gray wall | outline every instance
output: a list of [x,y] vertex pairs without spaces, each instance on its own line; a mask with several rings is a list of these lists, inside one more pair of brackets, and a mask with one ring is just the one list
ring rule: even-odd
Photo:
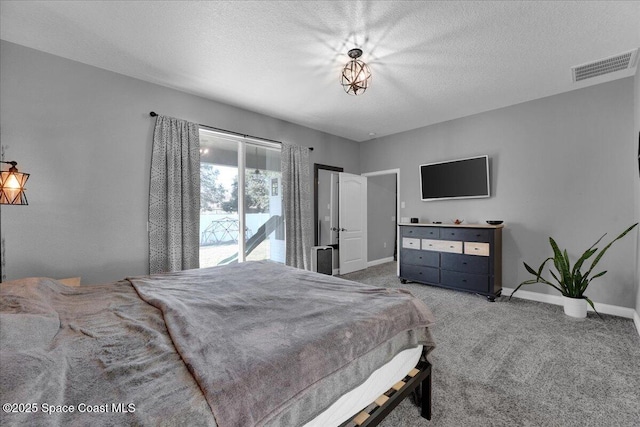
[[343,166],[346,172],[359,173],[359,145],[355,142],[258,114],[2,41],[0,45],[0,113],[1,144],[6,147],[6,160],[18,160],[20,170],[31,173],[28,188],[29,207],[2,206],[2,234],[6,241],[6,275],[8,280],[28,276],[47,276],[57,278],[80,275],[84,283],[97,283],[120,279],[128,275],[146,274],[148,270],[148,240],[146,227],[148,212],[148,189],[152,136],[155,120],[148,116],[151,111],[221,128],[315,148],[311,155],[311,162]]
[[375,261],[393,256],[396,237],[396,174],[387,174],[368,177],[367,190],[368,215],[367,219],[368,235],[368,261]]
[[[634,84],[634,101],[635,115],[634,139],[636,142],[636,155],[640,155],[640,141],[637,140],[640,139],[640,66],[637,66]],[[640,174],[635,174],[635,187],[634,191],[635,209],[635,217],[636,221],[640,221]],[[636,256],[636,276],[635,278],[637,287],[636,294],[636,301],[635,310],[640,317],[640,256]],[[639,237],[637,248],[637,255],[640,254],[640,239]]]
[[[449,221],[457,217],[471,223],[500,218],[506,222],[503,238],[503,286],[512,288],[529,278],[521,262],[537,265],[552,253],[547,240],[551,235],[575,258],[605,232],[612,238],[637,219],[637,136],[634,132],[634,82],[632,77],[611,82],[426,127],[362,143],[360,147],[362,172],[401,168],[401,201],[406,201],[406,208],[401,210],[401,217],[420,217],[422,221]],[[473,156],[487,153],[491,159],[492,198],[427,202],[420,201],[418,165],[424,163]],[[636,306],[637,232],[613,246],[600,265],[609,273],[591,284],[587,294],[598,302],[627,307]],[[527,290],[558,295],[557,291],[543,285],[532,285]]]

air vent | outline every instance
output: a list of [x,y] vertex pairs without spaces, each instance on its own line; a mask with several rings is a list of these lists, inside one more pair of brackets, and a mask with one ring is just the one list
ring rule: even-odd
[[622,70],[629,69],[634,67],[638,49],[634,50],[603,59],[590,63],[572,67],[573,81],[575,82]]

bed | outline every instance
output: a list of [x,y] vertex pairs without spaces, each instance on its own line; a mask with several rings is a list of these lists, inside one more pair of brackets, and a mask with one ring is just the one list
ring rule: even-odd
[[293,426],[374,425],[411,391],[422,391],[422,416],[430,417],[430,365],[426,357],[435,346],[429,330],[434,318],[423,302],[404,290],[376,288],[342,279],[287,267],[266,260],[218,267],[131,278],[114,283],[71,288],[49,278],[29,278],[1,284],[0,315],[0,423],[4,425],[118,425]]

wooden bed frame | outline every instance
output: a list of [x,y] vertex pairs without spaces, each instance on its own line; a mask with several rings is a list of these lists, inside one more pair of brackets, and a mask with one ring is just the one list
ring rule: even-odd
[[376,426],[405,398],[413,392],[415,398],[415,402],[421,407],[421,416],[431,421],[432,379],[432,364],[423,358],[405,377],[405,378],[394,385],[372,403],[356,415],[339,426],[340,427],[372,427]]

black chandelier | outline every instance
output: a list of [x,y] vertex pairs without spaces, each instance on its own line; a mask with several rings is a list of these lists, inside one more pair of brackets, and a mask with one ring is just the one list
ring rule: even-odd
[[354,48],[349,51],[348,54],[351,59],[343,68],[341,78],[341,83],[346,93],[353,95],[359,95],[364,93],[370,84],[371,78],[371,72],[367,64],[358,59],[362,54],[364,52],[358,48]]

